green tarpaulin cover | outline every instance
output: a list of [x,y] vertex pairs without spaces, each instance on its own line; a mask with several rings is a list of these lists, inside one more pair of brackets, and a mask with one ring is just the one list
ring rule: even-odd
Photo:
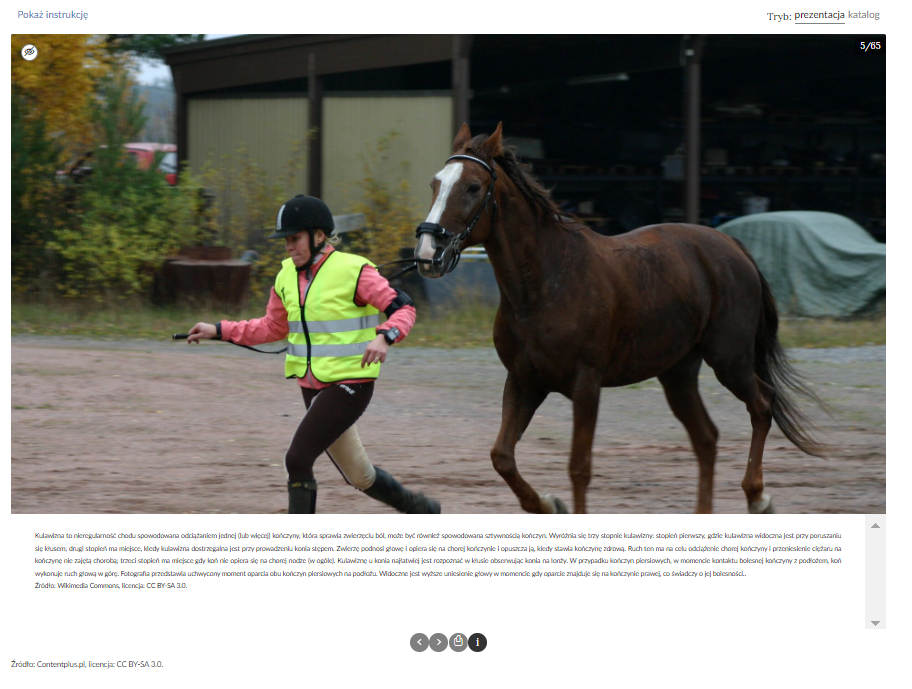
[[716,229],[740,240],[748,248],[775,295],[780,314],[810,317],[844,317],[860,315],[873,310],[886,295],[886,248],[850,219],[836,214],[806,211],[786,211],[749,215],[723,224]]

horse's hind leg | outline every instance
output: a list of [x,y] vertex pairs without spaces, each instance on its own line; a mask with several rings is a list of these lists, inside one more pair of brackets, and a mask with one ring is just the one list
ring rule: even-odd
[[491,451],[491,456],[494,467],[518,497],[522,508],[528,512],[543,513],[566,512],[566,508],[559,502],[549,496],[540,497],[533,487],[524,480],[518,471],[515,459],[515,446],[528,426],[535,412],[548,394],[523,390],[513,375],[509,373],[504,388],[502,411],[502,425],[494,446]]
[[770,496],[764,491],[762,464],[765,442],[772,423],[772,403],[775,390],[754,374],[754,384],[755,394],[745,402],[751,418],[752,434],[749,459],[742,485],[746,496],[750,513],[765,514],[774,513]]
[[663,386],[666,398],[673,413],[684,426],[688,433],[699,464],[699,489],[696,513],[712,513],[714,466],[717,450],[718,431],[707,412],[698,391],[698,374],[702,360],[699,354],[694,352],[671,369],[660,376],[659,380]]
[[751,419],[752,433],[748,463],[742,484],[747,500],[749,513],[774,513],[770,497],[764,490],[762,464],[765,442],[772,423],[772,404],[775,393],[774,389],[754,374],[752,360],[753,353],[751,350],[749,359],[744,355],[735,360],[714,366],[715,373],[720,382],[745,404]]
[[601,391],[600,379],[596,371],[585,370],[578,373],[573,390],[573,431],[570,461],[570,474],[574,496],[574,512],[579,513],[586,513],[586,493],[591,476],[592,451]]

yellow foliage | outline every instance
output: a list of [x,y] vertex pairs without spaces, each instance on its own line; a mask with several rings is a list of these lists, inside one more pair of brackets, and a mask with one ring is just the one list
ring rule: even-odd
[[196,173],[204,186],[215,193],[207,227],[212,244],[230,247],[236,256],[248,249],[255,249],[261,257],[253,266],[252,288],[255,299],[267,295],[282,261],[287,255],[284,242],[264,238],[273,231],[277,211],[289,196],[289,189],[294,189],[295,181],[306,162],[306,141],[288,141],[289,156],[282,175],[275,179],[267,173],[252,153],[243,145],[230,154],[224,154],[216,164],[209,163]]
[[[349,233],[346,237],[348,244],[347,250],[363,255],[377,264],[399,259],[401,251],[412,243],[415,228],[414,205],[406,175],[408,167],[408,161],[391,161],[390,147],[400,135],[397,131],[391,131],[379,138],[375,147],[364,154],[362,168],[364,177],[356,183],[363,195],[362,200],[352,207],[352,212],[365,214],[367,230]],[[398,172],[390,170],[391,166],[398,167]]]
[[[48,135],[64,140],[70,154],[83,152],[92,140],[89,101],[98,78],[110,72],[111,66],[101,38],[93,35],[63,34],[12,34],[11,39],[11,77],[13,89],[27,101],[30,117],[44,116]],[[23,60],[19,52],[27,44],[34,44],[38,51],[37,58],[31,61]]]
[[120,183],[120,193],[116,195],[89,189],[85,190],[80,213],[70,213],[48,246],[61,257],[62,264],[57,283],[58,294],[68,297],[89,297],[99,301],[145,294],[150,289],[155,271],[160,267],[163,257],[176,254],[181,247],[195,243],[198,236],[199,194],[192,180],[182,179],[178,186],[170,187],[152,171],[137,171],[132,182]]

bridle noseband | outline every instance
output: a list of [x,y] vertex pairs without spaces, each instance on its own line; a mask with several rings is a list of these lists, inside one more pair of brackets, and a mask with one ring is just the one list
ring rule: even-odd
[[418,225],[416,232],[416,238],[420,239],[421,235],[426,233],[431,234],[448,242],[440,254],[432,260],[422,259],[415,259],[419,262],[427,262],[437,266],[441,266],[444,274],[452,271],[457,266],[461,256],[460,245],[468,238],[479,219],[488,206],[489,202],[492,203],[492,210],[491,223],[495,223],[497,212],[497,202],[494,193],[494,187],[497,177],[495,170],[483,160],[473,156],[462,154],[456,154],[447,159],[446,163],[456,160],[469,160],[482,166],[491,176],[491,180],[483,202],[473,218],[464,231],[456,235],[439,224],[424,222]]

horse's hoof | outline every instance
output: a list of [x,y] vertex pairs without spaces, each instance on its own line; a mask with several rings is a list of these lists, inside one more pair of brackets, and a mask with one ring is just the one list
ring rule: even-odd
[[542,504],[545,509],[546,513],[557,514],[568,514],[569,512],[565,503],[560,498],[547,494],[542,499]]
[[776,513],[771,501],[771,497],[764,492],[757,501],[749,504],[749,514],[774,514]]

